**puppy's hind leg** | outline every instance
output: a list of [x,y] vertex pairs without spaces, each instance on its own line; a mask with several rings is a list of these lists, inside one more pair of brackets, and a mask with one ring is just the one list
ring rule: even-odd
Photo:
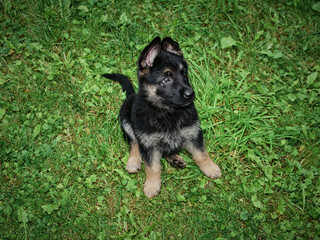
[[137,173],[141,168],[142,159],[141,156],[139,149],[139,147],[137,141],[132,141],[130,144],[130,152],[126,168],[129,173]]
[[169,162],[169,164],[172,166],[176,168],[182,169],[186,167],[186,163],[183,158],[176,154],[172,154],[174,155],[171,155],[164,158]]

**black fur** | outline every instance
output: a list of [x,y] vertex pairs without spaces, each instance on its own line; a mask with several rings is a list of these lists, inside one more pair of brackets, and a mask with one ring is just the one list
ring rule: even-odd
[[134,94],[135,94],[134,88],[133,87],[130,81],[127,76],[120,74],[103,74],[102,76],[106,78],[112,79],[118,82],[119,82],[122,87],[122,90],[126,92],[126,94],[127,98]]

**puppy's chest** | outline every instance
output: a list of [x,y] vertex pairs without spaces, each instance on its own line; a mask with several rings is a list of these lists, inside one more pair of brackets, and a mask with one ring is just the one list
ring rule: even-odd
[[171,131],[154,132],[150,133],[144,133],[139,136],[138,137],[141,143],[147,147],[157,147],[169,149],[179,149],[183,148],[184,144],[189,141],[193,140],[197,135],[199,128],[198,124],[194,124],[194,125],[180,129],[178,129]]

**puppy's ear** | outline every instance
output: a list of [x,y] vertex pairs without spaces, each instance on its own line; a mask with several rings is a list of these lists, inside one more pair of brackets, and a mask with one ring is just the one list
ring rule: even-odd
[[180,48],[178,43],[174,41],[169,37],[167,37],[162,40],[162,48],[163,50],[179,56],[183,57],[183,54]]
[[161,41],[160,37],[157,37],[152,40],[152,42],[146,47],[145,47],[140,56],[138,61],[139,67],[140,68],[145,68],[152,67],[155,59],[160,52],[161,50]]

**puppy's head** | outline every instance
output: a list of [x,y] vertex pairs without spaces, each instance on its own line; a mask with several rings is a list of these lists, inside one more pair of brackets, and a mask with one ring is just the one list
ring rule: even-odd
[[188,106],[194,99],[195,95],[188,78],[188,67],[178,43],[174,41],[169,37],[164,38],[162,41],[158,36],[142,51],[138,61],[138,74],[141,94],[153,105],[160,108],[172,108]]

